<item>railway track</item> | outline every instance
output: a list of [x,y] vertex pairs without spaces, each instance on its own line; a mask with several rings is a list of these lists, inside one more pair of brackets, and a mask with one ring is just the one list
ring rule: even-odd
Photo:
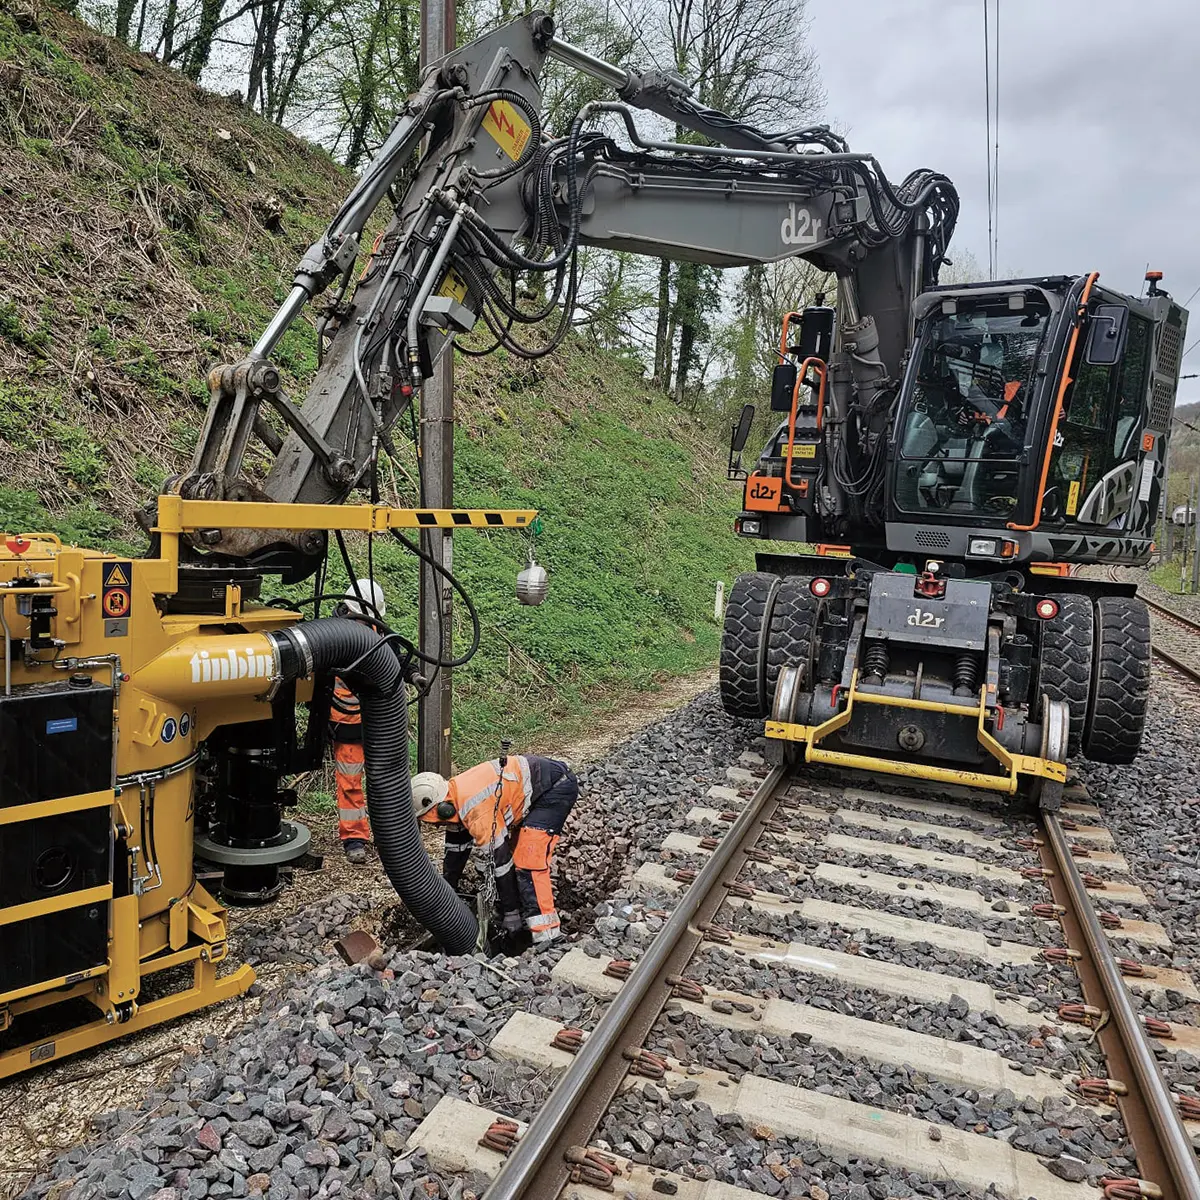
[[[1138,593],[1150,610],[1160,618],[1158,630],[1152,635],[1152,654],[1193,682],[1200,683],[1200,640],[1200,623],[1149,597],[1140,588]],[[1187,632],[1186,636],[1177,641],[1172,637],[1172,647],[1165,646],[1162,634],[1165,621],[1167,627]],[[1117,568],[1107,568],[1106,575],[1115,582],[1130,582],[1129,578],[1121,575]],[[1186,654],[1190,643],[1195,646],[1195,656],[1190,661],[1179,654]]]
[[[1194,682],[1200,683],[1200,658],[1188,662],[1163,645],[1161,637],[1152,640],[1152,649],[1154,654],[1173,668],[1186,676]],[[1168,607],[1142,595],[1143,599],[1152,612],[1179,629],[1186,630],[1190,641],[1200,638],[1200,623],[1193,620]],[[1182,648],[1177,645],[1175,649]]]
[[[1172,1094],[1157,1064],[1200,1052],[1200,1027],[1191,1023],[1200,993],[1186,974],[1152,965],[1171,944],[1164,928],[1145,919],[1148,902],[1082,788],[1072,787],[1060,814],[1035,817],[965,798],[929,798],[799,782],[750,753],[730,776],[636,872],[631,885],[671,914],[636,962],[614,961],[576,945],[553,967],[553,979],[608,1004],[589,1033],[518,1011],[491,1042],[490,1054],[539,1066],[558,1080],[541,1111],[526,1129],[487,1109],[444,1097],[411,1138],[441,1170],[489,1175],[488,1200],[678,1196],[690,1200],[749,1200],[750,1195],[829,1196],[793,1180],[808,1146],[857,1164],[861,1183],[835,1195],[867,1198],[893,1195],[996,1194],[1016,1200],[1129,1200],[1136,1196],[1200,1200],[1194,1138],[1200,1136],[1200,1096]],[[719,1142],[724,1128],[763,1143],[777,1189],[715,1181],[712,1169],[663,1162],[652,1136],[668,1121],[693,1121],[697,1147]],[[821,1054],[868,1067],[875,1080],[904,1079],[900,1097],[860,1095],[854,1086],[807,1087],[787,1063]],[[1067,1149],[1094,1138],[1120,1149],[1137,1168],[1098,1182]],[[714,1066],[708,1050],[731,1032],[749,1045],[736,1072]],[[959,1019],[954,1034],[922,1028],[925,1013],[946,1002]],[[1014,1101],[1025,1116],[1015,1131],[986,1098]],[[1091,1067],[1079,1075],[1062,1071],[1062,1048]],[[855,1002],[829,1003],[829,988],[839,989]],[[975,1121],[946,1120],[962,1104]]]

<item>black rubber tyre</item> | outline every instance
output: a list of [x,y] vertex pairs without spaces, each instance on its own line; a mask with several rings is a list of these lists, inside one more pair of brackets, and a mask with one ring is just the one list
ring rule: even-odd
[[1146,718],[1151,672],[1151,630],[1148,606],[1139,597],[1101,597],[1095,604],[1095,639],[1089,713],[1082,743],[1084,756],[1094,761],[1115,764],[1127,764],[1133,762],[1140,748]]
[[790,664],[803,665],[805,685],[811,687],[812,675],[811,662],[821,603],[809,590],[810,579],[806,577],[785,577],[781,581],[775,600],[767,646],[766,686],[765,699],[767,713],[773,708],[776,685],[783,667]]
[[779,577],[762,571],[739,575],[731,589],[726,605],[719,665],[719,676],[721,699],[726,712],[735,717],[761,719],[766,716],[766,668],[767,646],[773,608],[780,583]]
[[1042,642],[1032,704],[1041,719],[1041,696],[1066,701],[1070,712],[1070,733],[1068,743],[1068,755],[1079,754],[1084,729],[1088,718],[1094,637],[1092,603],[1087,597],[1069,594],[1051,596],[1059,605],[1058,615],[1042,624]]

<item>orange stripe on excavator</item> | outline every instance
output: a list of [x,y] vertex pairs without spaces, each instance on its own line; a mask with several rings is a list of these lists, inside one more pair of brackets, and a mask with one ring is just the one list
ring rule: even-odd
[[805,381],[810,364],[817,371],[818,377],[816,422],[818,435],[822,429],[827,375],[824,361],[815,357],[808,357],[800,364],[794,389],[789,419],[789,430],[784,477],[789,487],[799,487],[800,483],[792,479],[792,469],[795,438],[795,427],[799,404],[800,390]]
[[1007,528],[1018,531],[1031,531],[1039,527],[1050,463],[1066,390],[1074,380],[1070,374],[1090,292],[1099,274],[1094,271],[1087,278],[1077,307],[1076,318],[1069,342],[1057,393],[1040,479],[1032,523],[1028,524],[1008,523]]
[[803,313],[794,311],[788,313],[784,316],[781,329],[779,355],[781,360],[785,359],[787,354],[787,336],[790,325],[795,321],[799,321],[802,317]]

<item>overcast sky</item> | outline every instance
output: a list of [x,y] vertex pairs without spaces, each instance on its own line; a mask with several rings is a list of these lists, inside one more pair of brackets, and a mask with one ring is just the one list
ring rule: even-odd
[[[1104,283],[1137,294],[1147,265],[1165,272],[1164,284],[1182,303],[1200,283],[1200,2],[1187,0],[1000,0],[999,187],[999,268],[1002,275],[1099,272]],[[826,120],[847,136],[852,149],[873,153],[893,180],[922,165],[939,170],[956,182],[963,205],[953,246],[969,248],[985,270],[988,262],[983,0],[807,0],[813,39],[827,96]],[[1178,404],[1200,402],[1200,379],[1181,382]],[[1188,346],[1200,339],[1200,294],[1193,302]],[[1199,344],[1184,361],[1183,372],[1200,372]]]

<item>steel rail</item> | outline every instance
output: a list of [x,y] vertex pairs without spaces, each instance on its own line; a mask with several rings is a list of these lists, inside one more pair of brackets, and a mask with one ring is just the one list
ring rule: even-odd
[[1044,812],[1042,816],[1053,858],[1062,878],[1090,958],[1108,1003],[1108,1009],[1133,1073],[1162,1157],[1175,1185],[1177,1200],[1200,1200],[1200,1170],[1189,1136],[1177,1111],[1113,954],[1111,946],[1089,897],[1058,815]]
[[1187,664],[1159,646],[1152,642],[1152,653],[1171,667],[1195,682],[1200,682],[1200,668]]
[[1165,605],[1141,596],[1144,603],[1150,608],[1196,633],[1200,634],[1200,623]]
[[[1200,669],[1181,660],[1155,642],[1152,637],[1151,649],[1153,654],[1171,667],[1195,682],[1200,682]],[[1200,635],[1200,623],[1189,618],[1165,605],[1141,596],[1144,603],[1153,611],[1195,634]]]
[[[749,834],[791,770],[786,764],[774,767],[743,809],[686,892],[651,945],[616,996],[551,1093],[547,1103],[532,1122],[486,1191],[486,1200],[550,1200],[557,1192],[545,1187],[543,1172],[559,1167],[551,1160],[576,1112],[587,1107],[588,1093],[597,1077],[631,1038],[630,1027],[682,941],[686,939],[692,920],[720,886],[726,870],[744,848]],[[663,993],[664,1003],[672,991],[668,984]],[[537,1190],[531,1190],[539,1176],[544,1180]],[[562,1163],[563,1183],[570,1167]],[[603,1110],[594,1113],[598,1122]]]

